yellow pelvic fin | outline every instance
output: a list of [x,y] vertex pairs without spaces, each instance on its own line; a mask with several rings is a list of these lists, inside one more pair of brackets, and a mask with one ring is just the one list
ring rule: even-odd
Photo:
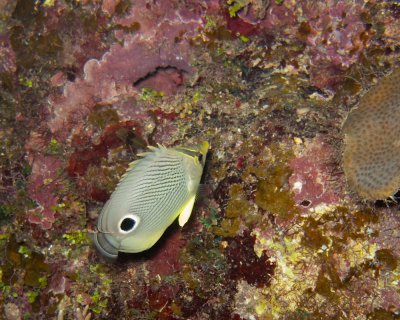
[[181,212],[179,216],[179,224],[182,228],[184,226],[189,219],[193,208],[196,197],[194,194],[189,200]]
[[207,152],[210,147],[210,145],[208,141],[203,141],[201,145],[200,151],[203,155],[207,153]]

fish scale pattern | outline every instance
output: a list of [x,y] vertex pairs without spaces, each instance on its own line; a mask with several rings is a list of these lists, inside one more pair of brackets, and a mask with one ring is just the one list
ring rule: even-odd
[[[138,196],[133,198],[130,204],[130,211],[147,217],[149,226],[157,225],[160,219],[169,220],[170,212],[177,212],[187,198],[188,194],[186,174],[182,165],[181,159],[176,157],[166,157],[166,161],[156,161],[148,170],[145,175],[146,180],[139,184],[134,186],[132,194],[138,193]],[[152,212],[155,214],[149,215],[148,212]]]
[[[128,196],[127,200],[129,208],[129,212],[134,213],[146,218],[148,227],[154,227],[160,219],[170,220],[170,212],[176,212],[188,196],[187,182],[185,169],[182,164],[182,159],[175,154],[177,153],[170,154],[171,151],[164,149],[156,149],[156,151],[147,155],[147,157],[133,168],[124,178],[118,186],[113,197],[119,197],[121,201]],[[155,214],[148,214],[151,212]]]
[[400,187],[400,68],[396,70],[383,79],[362,97],[357,107],[350,112],[343,126],[344,142],[343,167],[349,187],[363,198],[369,200],[383,200],[393,195]]

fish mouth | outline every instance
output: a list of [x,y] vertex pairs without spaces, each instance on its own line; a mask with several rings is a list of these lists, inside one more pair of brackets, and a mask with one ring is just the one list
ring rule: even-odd
[[104,233],[99,232],[94,234],[93,240],[96,248],[101,255],[106,258],[112,260],[116,260],[118,256],[118,250],[111,239],[109,235]]

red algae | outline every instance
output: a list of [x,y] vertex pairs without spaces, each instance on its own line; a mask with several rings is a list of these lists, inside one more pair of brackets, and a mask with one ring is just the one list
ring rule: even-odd
[[175,274],[180,271],[182,267],[179,261],[180,252],[186,244],[185,240],[179,232],[173,232],[164,242],[161,248],[158,249],[152,257],[151,261],[148,262],[147,267],[148,268],[150,277],[153,278],[157,276],[170,276]]
[[[73,145],[78,150],[70,156],[67,169],[68,174],[72,177],[75,176],[81,176],[85,174],[90,164],[91,165],[98,166],[102,158],[106,157],[109,149],[115,148],[125,143],[123,133],[126,133],[126,135],[134,129],[135,129],[135,135],[140,135],[141,129],[134,121],[128,121],[108,126],[100,138],[100,142],[86,149],[79,151],[82,143],[73,138]],[[145,147],[145,143],[144,140],[142,146]]]
[[269,258],[264,251],[259,258],[254,251],[255,236],[250,235],[247,230],[242,236],[237,236],[228,240],[228,246],[226,250],[227,259],[230,266],[230,278],[233,280],[237,280],[242,279],[251,285],[253,285],[258,288],[264,287],[269,284],[274,273],[275,263],[269,261]]

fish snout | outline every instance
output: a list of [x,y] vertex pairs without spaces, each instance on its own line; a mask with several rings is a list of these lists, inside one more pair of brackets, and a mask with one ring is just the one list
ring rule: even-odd
[[96,248],[101,255],[107,259],[112,260],[116,260],[118,256],[118,250],[115,246],[110,240],[111,240],[109,234],[99,232],[94,234],[93,240]]

